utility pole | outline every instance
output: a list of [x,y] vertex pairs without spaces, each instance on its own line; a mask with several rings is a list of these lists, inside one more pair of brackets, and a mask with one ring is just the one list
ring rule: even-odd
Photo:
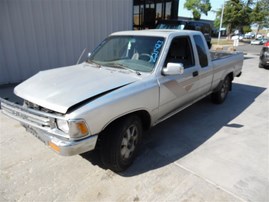
[[221,34],[221,30],[222,26],[223,16],[224,10],[225,0],[223,2],[223,3],[221,15],[220,24],[218,36],[218,46],[219,44]]

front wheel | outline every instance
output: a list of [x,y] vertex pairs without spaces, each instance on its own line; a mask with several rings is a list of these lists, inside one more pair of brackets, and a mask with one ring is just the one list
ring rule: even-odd
[[142,127],[141,120],[136,116],[129,116],[117,121],[102,134],[103,141],[101,147],[101,159],[104,165],[111,170],[115,172],[120,172],[126,170],[133,162],[137,154],[138,149],[141,142],[142,136]]
[[213,93],[212,94],[212,102],[216,104],[220,104],[224,102],[227,96],[229,91],[231,88],[232,83],[231,82],[231,78],[228,76],[227,75],[221,85],[220,89],[217,91]]

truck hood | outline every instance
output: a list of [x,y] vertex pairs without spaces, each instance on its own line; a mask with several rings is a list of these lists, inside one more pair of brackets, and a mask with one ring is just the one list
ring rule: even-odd
[[139,78],[136,74],[124,70],[104,68],[100,68],[83,62],[82,64],[60,68],[50,70],[42,71],[20,84],[14,89],[14,93],[18,96],[22,98],[45,108],[62,113],[66,113],[69,108],[85,100],[124,86],[129,84],[138,80]]

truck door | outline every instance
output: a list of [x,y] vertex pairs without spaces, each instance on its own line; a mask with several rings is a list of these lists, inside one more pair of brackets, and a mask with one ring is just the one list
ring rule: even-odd
[[209,52],[206,44],[201,35],[194,35],[194,39],[196,47],[197,53],[199,64],[199,80],[200,90],[199,90],[201,95],[203,95],[209,92],[212,84],[213,76],[213,68],[212,64],[209,60],[209,55],[208,57]]
[[163,68],[165,68],[169,62],[170,63],[182,64],[184,68],[184,74],[166,75],[160,75],[158,79],[160,87],[160,97],[159,114],[160,119],[168,114],[173,112],[176,109],[182,107],[199,96],[199,82],[198,65],[195,64],[193,51],[191,43],[189,36],[181,36],[174,38],[171,42],[170,47],[164,62]]

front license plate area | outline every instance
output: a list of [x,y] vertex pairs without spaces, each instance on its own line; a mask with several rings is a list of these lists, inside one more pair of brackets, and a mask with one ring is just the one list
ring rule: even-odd
[[47,142],[39,136],[37,132],[32,128],[31,127],[27,127],[26,129],[28,133],[29,132],[30,133],[42,142],[46,145],[47,145]]

